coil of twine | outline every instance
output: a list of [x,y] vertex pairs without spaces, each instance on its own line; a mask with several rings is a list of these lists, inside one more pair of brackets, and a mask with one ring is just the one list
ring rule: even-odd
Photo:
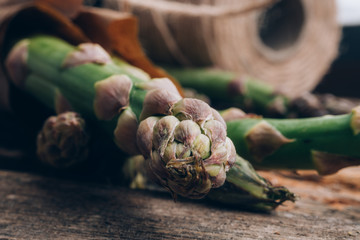
[[337,55],[341,32],[336,20],[336,5],[334,0],[321,1],[305,0],[211,0],[154,0],[150,1],[136,0],[103,0],[104,7],[132,12],[139,18],[140,30],[140,37],[149,57],[158,62],[171,63],[179,63],[185,66],[214,66],[248,75],[269,83],[276,87],[280,91],[291,97],[295,97],[313,89],[320,81]]

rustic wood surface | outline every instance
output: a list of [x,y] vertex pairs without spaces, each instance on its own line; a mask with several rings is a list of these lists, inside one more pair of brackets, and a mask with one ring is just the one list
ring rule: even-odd
[[28,148],[30,140],[26,141],[24,132],[17,118],[0,112],[0,240],[5,239],[360,239],[360,168],[349,169],[324,179],[313,173],[306,172],[301,175],[295,174],[261,172],[276,185],[284,185],[301,197],[295,204],[288,203],[269,214],[243,211],[222,206],[215,206],[205,202],[180,199],[174,204],[169,194],[165,193],[131,190],[108,178],[107,176],[118,172],[114,166],[110,171],[102,165],[107,165],[106,161],[101,165],[89,166],[82,171],[77,170],[68,172],[56,171],[45,167],[23,154],[23,150]]
[[175,203],[170,199],[169,194],[133,190],[109,184],[102,184],[91,181],[74,180],[58,177],[45,176],[34,173],[25,173],[13,171],[0,170],[0,239],[360,239],[360,207],[350,207],[340,210],[336,210],[318,202],[306,199],[300,200],[289,209],[285,206],[269,214],[248,212],[211,205],[203,202],[181,199]]

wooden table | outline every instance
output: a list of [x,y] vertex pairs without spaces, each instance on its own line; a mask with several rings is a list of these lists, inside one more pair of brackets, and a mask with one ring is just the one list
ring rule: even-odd
[[[53,172],[46,168],[39,170],[40,166],[33,166],[37,163],[18,154],[1,152],[5,150],[28,146],[17,118],[5,113],[0,112],[0,154],[9,157],[0,161],[0,239],[195,239],[360,239],[360,168],[351,174],[344,172],[343,176],[349,176],[343,185],[334,180],[330,185],[320,185],[315,176],[307,177],[299,185],[299,181],[277,175],[266,176],[275,184],[285,185],[302,198],[294,204],[288,203],[269,214],[249,212],[209,204],[203,201],[180,199],[175,204],[168,193],[133,190],[105,181],[75,174],[70,176]],[[344,206],[340,211],[333,207],[339,205]],[[91,175],[98,168],[94,168],[90,171]]]
[[318,202],[307,199],[299,200],[290,210],[283,207],[269,214],[248,212],[219,206],[210,205],[203,202],[181,199],[175,204],[168,194],[134,190],[105,183],[101,184],[90,181],[84,181],[55,177],[48,177],[34,173],[25,173],[13,171],[0,170],[0,239],[217,239],[360,239],[360,207],[351,207],[341,210],[336,210]]

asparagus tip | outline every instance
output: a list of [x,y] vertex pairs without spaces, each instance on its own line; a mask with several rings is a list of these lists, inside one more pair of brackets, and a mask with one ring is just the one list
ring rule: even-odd
[[[140,123],[137,136],[139,140],[138,144],[141,151],[145,151],[145,157],[150,155],[149,162],[150,170],[154,173],[155,181],[169,190],[173,195],[176,194],[191,198],[202,198],[213,188],[219,187],[225,182],[226,172],[235,161],[235,148],[230,139],[226,138],[226,126],[224,122],[216,120],[220,114],[214,114],[214,110],[207,104],[197,99],[188,99],[184,98],[173,104],[169,109],[173,115],[163,117],[156,121],[146,119]],[[149,134],[142,136],[138,135],[150,128]],[[150,140],[152,142],[150,145],[146,142]]]
[[37,142],[37,153],[40,160],[45,163],[54,167],[63,168],[71,167],[87,159],[89,148],[88,146],[89,138],[85,130],[85,121],[80,116],[80,115],[74,112],[67,112],[59,115],[50,117],[46,120],[42,129],[38,135]]

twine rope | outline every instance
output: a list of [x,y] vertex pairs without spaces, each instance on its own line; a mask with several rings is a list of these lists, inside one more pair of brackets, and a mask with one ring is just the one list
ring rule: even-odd
[[[154,0],[150,1],[138,0],[123,0],[121,4],[124,6],[126,5],[135,7],[139,7],[154,10],[161,12],[170,12],[176,14],[180,14],[185,16],[206,17],[227,17],[232,15],[236,15],[263,8],[267,7],[272,4],[280,0],[265,0],[250,2],[248,4],[239,6],[219,6],[201,5],[197,5],[189,4],[178,2],[171,2],[164,0]],[[116,0],[118,3],[122,0]]]
[[140,0],[115,0],[118,8],[131,13],[131,8],[138,7],[146,9],[149,9],[156,28],[157,28],[165,42],[165,44],[173,58],[184,66],[190,67],[192,66],[191,62],[182,52],[176,40],[171,32],[163,14],[163,12],[178,14],[183,16],[194,17],[205,20],[205,19],[213,17],[219,18],[220,17],[230,17],[233,15],[245,14],[249,12],[265,8],[280,0],[263,0],[254,2],[239,6],[224,7],[204,5],[196,5],[178,2],[172,2],[161,0],[146,1]]
[[[144,37],[149,56],[163,62],[171,62],[176,61],[185,66],[215,66],[224,69],[234,71],[242,75],[248,75],[266,82],[291,97],[295,97],[313,89],[319,82],[337,55],[341,33],[340,28],[336,20],[336,0],[321,1],[303,0],[282,1],[277,6],[279,10],[284,12],[283,25],[277,25],[271,35],[272,44],[264,40],[259,26],[267,26],[262,24],[260,14],[269,14],[266,7],[278,1],[271,0],[131,0],[104,0],[104,7],[124,10],[119,3],[123,3],[128,5],[127,9],[138,17],[140,21],[140,36]],[[276,43],[279,48],[273,48],[272,43]],[[288,37],[290,33],[295,34],[294,38]],[[299,14],[303,11],[303,19]]]

